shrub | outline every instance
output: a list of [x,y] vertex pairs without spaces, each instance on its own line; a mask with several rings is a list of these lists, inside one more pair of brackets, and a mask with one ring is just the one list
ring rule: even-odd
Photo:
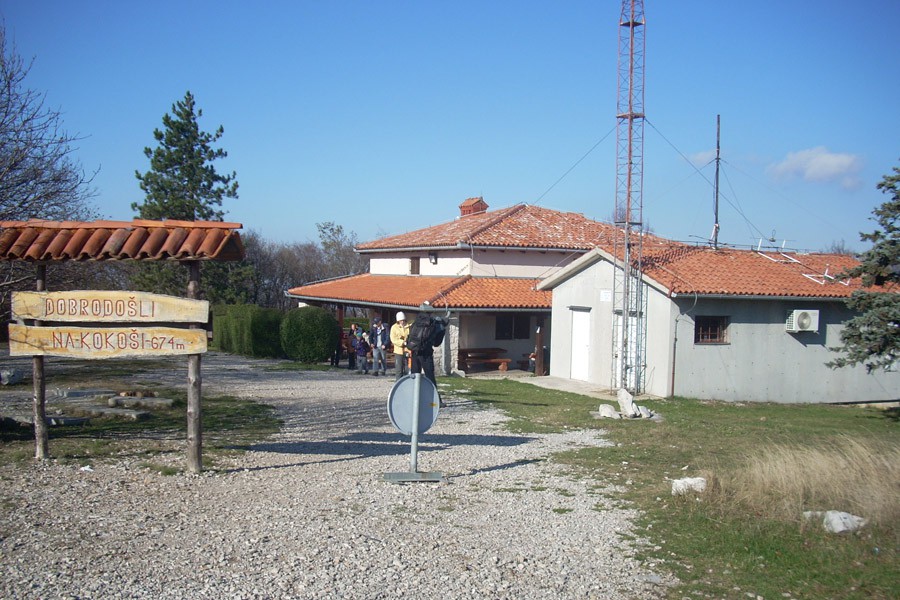
[[254,305],[227,305],[214,308],[213,337],[217,348],[224,351],[254,357],[267,358],[283,356],[279,332],[282,313],[275,309],[264,308]]
[[338,342],[338,323],[332,315],[321,308],[308,306],[289,311],[282,320],[280,329],[282,348],[288,357],[301,362],[312,363],[327,360],[334,350]]

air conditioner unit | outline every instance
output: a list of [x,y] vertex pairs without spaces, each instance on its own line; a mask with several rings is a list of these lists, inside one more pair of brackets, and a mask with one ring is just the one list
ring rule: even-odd
[[789,311],[786,319],[785,330],[791,333],[808,332],[806,331],[818,332],[819,326],[819,310],[810,310],[802,309]]

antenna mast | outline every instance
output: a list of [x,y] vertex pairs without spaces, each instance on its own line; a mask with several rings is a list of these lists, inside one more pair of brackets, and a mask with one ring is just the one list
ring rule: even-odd
[[622,269],[615,269],[613,284],[613,345],[612,388],[632,390],[635,395],[642,391],[643,384],[646,325],[644,317],[646,306],[642,281],[642,213],[644,94],[644,13],[642,0],[622,0],[619,29],[616,197],[614,220],[617,230],[615,246],[615,257],[622,262]]
[[719,178],[720,156],[720,115],[717,115],[717,130],[716,157],[715,161],[716,165],[714,187],[714,225],[713,229],[712,242],[714,249],[718,249],[718,235],[720,227],[719,220]]

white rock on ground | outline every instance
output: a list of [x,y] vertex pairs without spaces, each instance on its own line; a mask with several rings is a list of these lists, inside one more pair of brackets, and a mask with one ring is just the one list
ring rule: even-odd
[[[237,598],[243,599],[394,598],[441,599],[656,598],[674,581],[660,565],[641,563],[634,555],[644,542],[632,540],[636,512],[615,501],[616,487],[594,488],[597,482],[577,476],[545,458],[560,450],[608,444],[599,431],[573,431],[549,435],[516,435],[504,430],[500,412],[478,409],[465,399],[452,397],[434,427],[420,438],[419,471],[443,471],[448,483],[391,484],[383,481],[383,473],[409,470],[409,440],[390,427],[385,404],[393,379],[340,372],[267,372],[251,367],[259,361],[231,361],[221,354],[204,357],[204,392],[223,391],[273,404],[286,423],[281,433],[243,454],[223,460],[201,475],[164,476],[144,468],[144,462],[184,466],[184,442],[173,443],[177,452],[159,456],[127,455],[112,463],[92,463],[92,472],[57,462],[0,467],[0,598],[143,598],[152,599]],[[183,385],[184,373],[174,372],[135,382],[136,386],[160,380]]]
[[671,492],[673,496],[678,495],[683,495],[692,492],[701,493],[705,491],[707,484],[706,478],[701,477],[692,477],[672,480],[672,488]]

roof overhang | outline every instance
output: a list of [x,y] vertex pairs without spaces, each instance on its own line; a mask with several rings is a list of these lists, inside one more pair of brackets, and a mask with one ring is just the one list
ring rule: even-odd
[[362,274],[348,277],[313,283],[288,290],[285,295],[302,301],[364,307],[375,307],[417,310],[421,309],[450,310],[457,312],[551,312],[551,293],[536,290],[537,279],[486,277],[435,277],[423,276]]

